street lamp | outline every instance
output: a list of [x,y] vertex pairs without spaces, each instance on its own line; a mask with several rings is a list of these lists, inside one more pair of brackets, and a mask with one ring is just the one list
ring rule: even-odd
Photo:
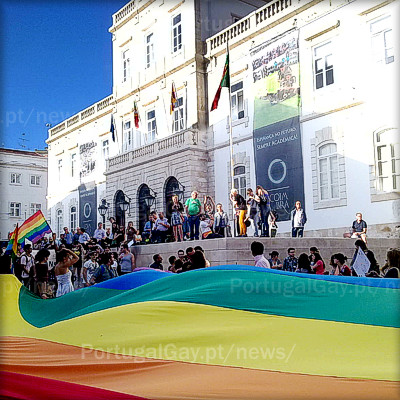
[[130,203],[131,199],[127,196],[124,193],[124,198],[119,204],[119,205],[121,209],[124,213],[129,210],[129,213],[128,213],[130,216]]
[[178,186],[175,191],[174,189],[174,195],[175,193],[178,197],[178,200],[182,202],[183,200],[184,193],[185,189],[185,187],[181,182],[176,179],[176,184],[177,182]]
[[147,208],[151,208],[153,205],[155,201],[157,194],[155,191],[148,187],[149,191],[144,198],[143,198]]
[[107,212],[109,207],[109,203],[107,203],[106,199],[102,199],[101,201],[101,205],[99,205],[98,210],[99,214],[102,216],[103,220],[103,226],[105,223],[105,216]]

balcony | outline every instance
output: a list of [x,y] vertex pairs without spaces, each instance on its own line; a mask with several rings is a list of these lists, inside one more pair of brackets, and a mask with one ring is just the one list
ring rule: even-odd
[[74,115],[68,119],[62,122],[49,130],[49,139],[50,141],[54,140],[55,136],[66,131],[76,129],[80,122],[86,122],[91,119],[103,114],[103,113],[108,112],[113,104],[113,95],[110,95],[82,111]]
[[311,1],[299,0],[297,2],[290,0],[275,0],[248,15],[212,37],[206,40],[207,46],[207,57],[213,56],[220,51],[226,48],[227,40],[232,45],[253,33],[273,23],[276,23],[278,19],[285,16]]
[[180,132],[136,149],[127,152],[111,158],[107,162],[106,176],[119,170],[129,168],[129,167],[153,160],[159,157],[165,157],[172,154],[187,149],[199,147],[199,138],[198,131],[194,130],[185,130],[187,131]]

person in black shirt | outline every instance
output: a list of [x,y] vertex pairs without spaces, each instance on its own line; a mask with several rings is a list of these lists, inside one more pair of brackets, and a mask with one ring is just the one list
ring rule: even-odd
[[240,231],[238,236],[241,237],[247,237],[247,227],[245,223],[246,216],[247,212],[247,205],[245,199],[239,194],[237,189],[233,188],[235,189],[231,189],[231,193],[230,198],[233,204],[233,207],[238,210],[239,216],[239,225]]
[[351,237],[353,238],[362,239],[366,244],[367,242],[366,236],[367,228],[367,224],[362,218],[362,213],[357,213],[356,216],[357,219],[353,222],[352,227],[353,232]]
[[163,259],[161,255],[160,254],[157,254],[153,255],[153,263],[149,265],[149,267],[154,269],[158,269],[162,271],[163,271],[163,267],[162,263]]

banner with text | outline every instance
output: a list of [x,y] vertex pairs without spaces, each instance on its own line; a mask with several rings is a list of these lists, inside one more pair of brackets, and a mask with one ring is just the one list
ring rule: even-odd
[[79,186],[79,221],[80,227],[84,228],[89,235],[92,237],[96,228],[97,220],[97,189],[93,182],[90,184],[83,184]]
[[256,183],[269,191],[271,198],[271,208],[277,212],[280,221],[290,220],[290,212],[294,207],[295,201],[300,200],[304,205],[304,183],[300,125],[299,118],[300,103],[299,84],[298,30],[293,30],[279,37],[264,43],[251,50],[251,56],[253,80],[254,110],[254,119],[253,132],[256,175]]

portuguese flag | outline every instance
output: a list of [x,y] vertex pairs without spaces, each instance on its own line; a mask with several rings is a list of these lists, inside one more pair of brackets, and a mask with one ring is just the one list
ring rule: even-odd
[[134,110],[133,108],[134,114],[134,120],[135,128],[138,129],[139,127],[139,114],[136,101],[134,101]]
[[219,100],[220,99],[221,91],[222,87],[230,87],[230,82],[229,61],[229,52],[227,52],[227,55],[225,64],[222,77],[220,84],[213,101],[212,104],[211,111],[217,109]]

